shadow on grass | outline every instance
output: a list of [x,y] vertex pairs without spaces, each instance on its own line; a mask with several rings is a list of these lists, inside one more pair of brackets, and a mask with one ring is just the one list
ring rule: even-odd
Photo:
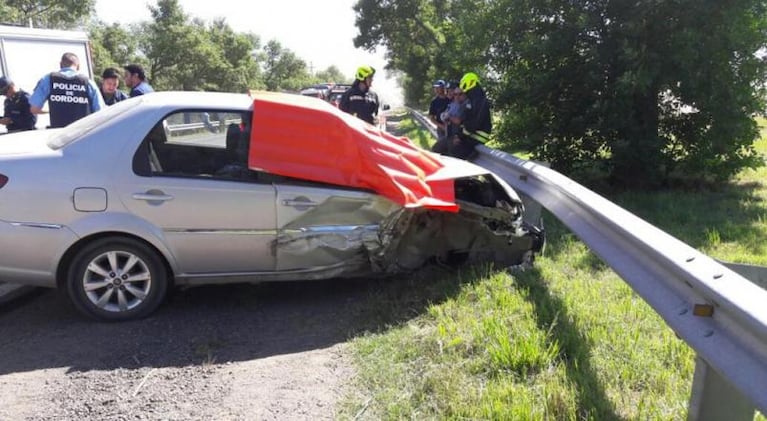
[[646,193],[626,193],[615,196],[614,201],[622,207],[698,250],[718,242],[736,242],[756,255],[767,253],[767,246],[763,240],[767,232],[767,216],[764,199],[758,195],[765,189],[759,182],[726,184],[716,191],[693,192],[669,191]]
[[[763,240],[767,233],[767,213],[763,197],[758,195],[765,188],[757,183],[728,184],[717,191],[696,192],[672,191],[623,193],[607,199],[633,214],[696,249],[701,250],[719,243],[736,243],[754,255],[767,254],[767,244]],[[547,238],[546,255],[556,259],[559,255],[570,251],[569,244],[578,240],[577,236],[551,214],[544,210]],[[575,264],[580,267],[596,271],[608,268],[595,254],[589,252]]]
[[533,306],[537,325],[542,331],[550,331],[549,341],[558,343],[560,351],[560,357],[565,364],[567,376],[577,389],[578,419],[617,420],[622,419],[616,412],[614,406],[607,396],[590,361],[591,349],[589,339],[578,330],[571,320],[567,307],[561,300],[549,291],[541,273],[536,268],[528,271],[516,274],[515,279],[519,290]]
[[546,236],[546,244],[544,252],[545,256],[553,260],[563,259],[571,262],[575,268],[582,269],[594,273],[607,269],[608,265],[592,252],[584,253],[576,262],[573,258],[571,244],[580,241],[578,237],[573,233],[561,222],[549,212],[544,210],[543,218],[545,222]]
[[473,268],[468,268],[460,271],[444,269],[439,267],[428,267],[408,276],[372,281],[362,297],[350,308],[355,322],[348,332],[350,338],[365,333],[381,333],[403,324],[422,314],[432,305],[437,305],[459,294],[464,286],[472,284],[482,279],[480,275],[472,276]]

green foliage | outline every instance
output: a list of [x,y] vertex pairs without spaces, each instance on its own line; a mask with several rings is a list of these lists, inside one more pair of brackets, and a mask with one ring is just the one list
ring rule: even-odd
[[315,78],[318,83],[326,82],[345,83],[350,83],[353,81],[349,75],[345,75],[335,66],[331,66],[326,69],[316,73]]
[[403,89],[406,96],[405,101],[412,104],[423,103],[424,98],[431,92],[431,82],[433,71],[433,61],[440,55],[445,43],[445,38],[440,28],[443,23],[442,19],[437,16],[434,2],[427,0],[360,0],[354,6],[356,17],[356,24],[361,33],[354,39],[354,46],[365,48],[372,51],[381,46],[386,48],[390,68],[403,71],[407,76],[403,81]]
[[756,135],[752,114],[764,110],[763,91],[755,88],[764,80],[765,65],[755,54],[765,43],[766,20],[763,0],[721,3],[708,1],[589,2],[584,5],[563,1],[533,2],[539,7],[525,8],[529,0],[497,1],[493,15],[503,14],[509,18],[498,21],[498,38],[490,47],[498,53],[490,64],[501,75],[497,104],[513,116],[505,121],[504,134],[520,147],[529,148],[537,159],[550,161],[555,168],[574,174],[582,167],[601,166],[619,185],[657,187],[674,180],[720,182],[729,178],[743,167],[755,167],[761,163],[751,145]]
[[291,51],[284,48],[277,40],[270,40],[265,47],[265,60],[264,64],[265,82],[267,90],[274,91],[295,91],[300,89],[305,86],[310,85],[312,81],[308,71],[307,64]]
[[84,18],[88,17],[94,10],[95,0],[5,0],[0,2],[0,14],[3,24],[11,24],[41,28],[56,29],[71,29],[79,26]]
[[185,13],[177,0],[158,0],[155,6],[148,6],[152,20],[126,27],[119,24],[106,25],[98,21],[91,23],[90,30],[95,68],[99,74],[104,68],[112,66],[119,67],[128,63],[139,63],[145,67],[148,79],[156,90],[195,90],[237,92],[245,92],[250,89],[295,90],[312,83],[333,80],[325,77],[340,77],[338,69],[332,66],[317,76],[310,75],[305,62],[274,40],[262,47],[260,37],[251,33],[236,33],[223,18],[208,22],[192,18]]
[[108,67],[113,67],[121,69],[123,65],[141,61],[140,57],[138,53],[138,40],[132,35],[132,31],[129,28],[117,23],[106,25],[100,22],[95,22],[90,25],[89,32],[94,69],[99,70],[98,74],[104,69]]

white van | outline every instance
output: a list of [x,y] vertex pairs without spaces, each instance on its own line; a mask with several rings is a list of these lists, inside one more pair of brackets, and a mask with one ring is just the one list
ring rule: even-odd
[[[92,57],[87,32],[77,31],[54,30],[0,25],[0,76],[8,76],[17,87],[27,92],[31,95],[38,80],[46,74],[58,70],[61,57],[64,53],[69,52],[75,53],[80,59],[80,72],[93,79]],[[37,128],[41,129],[49,126],[49,119],[47,114],[38,114]],[[5,96],[0,96],[0,106],[5,101]],[[5,126],[0,125],[0,134],[5,132]],[[0,107],[0,115],[5,110]]]

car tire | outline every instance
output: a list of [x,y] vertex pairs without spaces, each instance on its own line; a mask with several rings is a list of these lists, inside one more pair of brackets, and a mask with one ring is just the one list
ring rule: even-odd
[[111,237],[97,240],[85,246],[76,254],[68,271],[66,282],[69,297],[76,309],[86,315],[101,321],[123,321],[143,318],[155,311],[165,298],[168,287],[168,274],[160,258],[155,251],[138,241],[130,238]]

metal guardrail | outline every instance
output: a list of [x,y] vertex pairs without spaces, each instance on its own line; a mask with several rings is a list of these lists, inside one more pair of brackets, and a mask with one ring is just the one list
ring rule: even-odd
[[[541,204],[560,220],[635,290],[698,355],[688,414],[689,419],[752,420],[755,406],[767,415],[767,291],[725,266],[561,174],[544,166],[480,145],[475,163],[496,173],[516,189]],[[423,124],[432,126],[420,113],[413,112]]]
[[223,123],[224,127],[225,127],[234,122],[239,122],[239,119],[230,119],[222,122],[218,120],[212,120],[207,123],[203,121],[193,123],[173,124],[168,126],[168,132],[175,133],[181,131],[195,130],[206,129],[219,129],[219,126]]

